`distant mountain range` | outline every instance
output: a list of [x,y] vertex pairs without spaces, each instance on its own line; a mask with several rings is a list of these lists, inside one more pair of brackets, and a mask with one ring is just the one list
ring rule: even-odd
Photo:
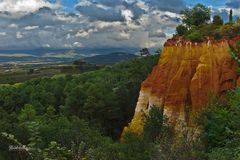
[[88,63],[93,64],[102,64],[100,65],[108,64],[112,64],[122,61],[130,59],[137,58],[138,56],[136,55],[124,52],[113,52],[113,53],[102,55],[98,55],[90,57],[83,58],[82,60]]
[[107,53],[120,52],[135,53],[139,51],[139,49],[137,48],[89,48],[71,49],[63,49],[45,48],[38,48],[34,49],[22,49],[16,50],[12,49],[10,50],[6,50],[0,49],[0,54],[17,54],[15,53],[22,54],[27,54],[40,57],[47,54],[52,53],[59,54],[71,52],[74,53],[88,56],[105,54]]
[[[88,62],[91,63],[110,64],[123,60],[136,57],[133,54],[137,52],[139,50],[132,48],[133,49],[109,48],[101,49],[93,48],[87,49],[89,48],[79,49],[54,49],[48,48],[50,49],[43,49],[21,50],[0,50],[0,63],[6,63],[19,62],[17,63],[26,62],[53,62],[51,63],[58,62],[67,63],[72,62],[79,59],[85,59],[87,63]],[[112,53],[108,55],[106,53]],[[133,53],[131,54],[128,53]]]

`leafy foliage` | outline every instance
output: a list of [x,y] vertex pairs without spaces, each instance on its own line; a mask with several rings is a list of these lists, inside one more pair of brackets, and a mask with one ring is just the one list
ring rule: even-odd
[[185,35],[188,31],[187,27],[186,27],[183,25],[178,25],[176,28],[177,35],[181,36]]
[[211,20],[210,19],[211,14],[210,9],[205,6],[201,4],[198,4],[191,9],[186,9],[181,12],[181,13],[183,16],[183,23],[190,27],[195,26],[199,26],[208,22],[207,21]]
[[233,10],[231,8],[229,16],[229,22],[231,23],[233,20]]
[[[129,143],[121,145],[113,142],[111,138],[116,139],[118,138],[123,128],[130,120],[133,115],[141,83],[151,71],[153,67],[158,61],[158,55],[122,62],[112,66],[108,66],[100,70],[86,73],[78,75],[56,76],[52,78],[41,78],[14,85],[4,86],[0,86],[0,132],[11,136],[0,136],[1,143],[0,146],[0,157],[7,160],[16,158],[29,159],[105,159],[113,160],[118,159],[122,160],[129,159],[134,154],[138,154],[139,150],[134,150],[130,153],[127,153],[132,145],[142,144],[141,138],[130,138]],[[31,149],[29,152],[8,152],[8,145],[24,145]],[[145,157],[142,153],[137,157]]]
[[[193,42],[201,42],[208,39],[210,37],[219,40],[223,38],[232,38],[238,36],[240,33],[240,21],[233,21],[232,15],[232,11],[230,11],[230,22],[225,24],[224,24],[223,20],[219,15],[215,15],[212,22],[209,22],[211,16],[211,12],[210,9],[205,6],[201,4],[198,4],[191,9],[186,9],[181,12],[182,14],[182,23],[184,24],[179,25],[176,29],[177,34],[174,36],[181,36]],[[187,28],[184,27],[187,26]]]
[[203,36],[200,32],[196,31],[194,32],[192,32],[192,33],[188,35],[188,39],[189,39],[193,42],[202,42],[204,40],[203,37]]
[[223,20],[220,16],[216,15],[213,17],[213,24],[219,26],[219,25],[223,25]]
[[156,139],[156,138],[161,132],[162,128],[164,124],[163,121],[164,121],[163,112],[163,108],[159,108],[154,106],[150,108],[152,109],[150,110],[148,115],[146,115],[144,129],[145,133],[145,137],[146,136],[152,140]]
[[150,54],[149,50],[147,49],[149,48],[143,48],[138,52],[140,52],[140,56],[149,56]]
[[208,159],[211,160],[219,159],[223,160],[239,159],[240,157],[239,150],[240,152],[240,124],[239,126],[240,120],[239,118],[240,114],[240,100],[239,102],[240,94],[240,90],[238,87],[236,90],[229,93],[229,97],[227,103],[228,104],[224,104],[217,102],[212,103],[203,111],[198,123],[202,126],[202,131],[201,138],[204,143],[206,147]]

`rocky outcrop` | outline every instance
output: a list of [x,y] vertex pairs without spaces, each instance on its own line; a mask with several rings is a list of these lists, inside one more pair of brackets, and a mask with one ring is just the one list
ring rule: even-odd
[[216,95],[220,96],[227,92],[226,91],[235,87],[237,83],[237,63],[234,61],[229,53],[229,40],[224,40],[216,42],[211,41],[200,43],[193,43],[180,40],[176,41],[170,40],[166,42],[158,64],[153,70],[146,80],[142,84],[141,89],[134,116],[128,127],[125,127],[123,134],[129,131],[141,133],[143,129],[143,114],[148,112],[151,106],[164,107],[164,113],[168,118],[171,124],[177,127],[184,125],[189,126],[190,124],[190,116],[206,105],[211,95]]

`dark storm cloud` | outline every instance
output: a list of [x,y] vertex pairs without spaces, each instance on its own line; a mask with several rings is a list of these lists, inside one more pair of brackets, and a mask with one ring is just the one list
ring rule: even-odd
[[143,0],[151,7],[156,8],[163,11],[169,11],[178,13],[179,12],[185,8],[186,6],[186,5],[183,0]]
[[185,3],[181,0],[167,0],[169,1],[163,0],[145,0],[139,1],[113,0],[99,0],[97,1],[91,0],[86,2],[91,3],[87,5],[77,5],[76,8],[81,14],[88,17],[92,20],[113,21],[124,21],[124,16],[122,15],[122,11],[127,9],[131,11],[133,15],[133,17],[131,17],[135,20],[138,19],[141,15],[145,13],[144,9],[137,5],[138,2],[143,2],[147,5],[152,9],[157,9],[163,11],[168,11],[177,13],[181,10],[185,8]]
[[76,10],[80,12],[83,15],[88,17],[92,20],[96,20],[107,21],[111,22],[114,21],[124,21],[125,19],[124,14],[123,16],[122,11],[126,10],[130,10],[132,12],[133,16],[132,18],[134,19],[138,19],[144,12],[144,10],[140,8],[140,7],[136,5],[136,2],[129,3],[123,0],[102,0],[98,1],[90,1],[90,5],[78,5],[76,6]]
[[120,5],[123,3],[123,0],[99,0],[96,2],[106,6],[113,7]]
[[92,20],[110,21],[123,21],[124,19],[121,14],[120,10],[115,10],[111,8],[110,9],[106,9],[98,7],[95,5],[93,4],[89,6],[77,6],[76,9],[83,15],[88,17]]
[[232,8],[236,9],[240,8],[240,0],[230,0],[230,2],[226,3],[227,6]]

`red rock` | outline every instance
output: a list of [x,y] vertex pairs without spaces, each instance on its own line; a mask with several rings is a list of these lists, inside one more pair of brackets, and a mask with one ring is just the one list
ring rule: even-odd
[[126,131],[141,132],[143,128],[143,121],[140,115],[148,112],[150,106],[154,105],[159,107],[164,106],[164,113],[173,125],[180,126],[183,124],[189,125],[189,117],[207,104],[209,98],[212,94],[221,96],[223,94],[228,90],[236,87],[237,75],[237,63],[232,58],[229,52],[229,43],[233,45],[235,40],[210,41],[197,44],[193,44],[190,42],[184,41],[168,40],[165,44],[158,65],[154,67],[153,71],[143,83],[138,102],[136,108],[134,117],[131,123],[124,130],[123,135]]

